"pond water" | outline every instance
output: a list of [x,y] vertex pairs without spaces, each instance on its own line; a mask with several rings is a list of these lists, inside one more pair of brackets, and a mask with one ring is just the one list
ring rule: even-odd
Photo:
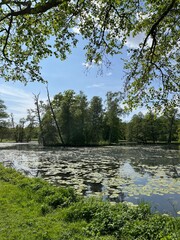
[[65,186],[72,186],[80,194],[87,196],[98,196],[104,199],[113,202],[127,201],[136,204],[143,201],[151,203],[152,210],[170,214],[176,216],[180,214],[180,150],[176,148],[167,149],[162,146],[120,146],[72,148],[44,148],[34,144],[0,144],[0,161],[6,166],[10,166],[30,176],[37,177],[41,177],[50,182],[56,185]]

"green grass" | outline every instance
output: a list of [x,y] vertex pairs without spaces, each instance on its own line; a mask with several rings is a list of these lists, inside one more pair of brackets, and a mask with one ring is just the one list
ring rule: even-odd
[[132,240],[137,239],[141,240],[152,239],[152,240],[159,239],[165,240],[174,239],[180,239],[180,219],[158,214],[151,214],[149,205],[141,204],[137,207],[130,207],[124,204],[120,204],[112,205],[108,202],[103,202],[97,199],[91,198],[88,199],[77,196],[73,190],[69,188],[59,188],[51,185],[40,179],[33,179],[25,177],[19,173],[12,169],[7,169],[0,165],[0,240],[82,240],[91,239],[110,240],[121,239]]

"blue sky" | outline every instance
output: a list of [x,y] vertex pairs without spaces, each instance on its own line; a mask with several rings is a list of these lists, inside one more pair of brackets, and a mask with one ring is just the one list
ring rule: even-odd
[[[103,67],[103,74],[98,76],[98,67],[92,65],[87,72],[85,61],[85,53],[83,50],[83,42],[80,40],[78,47],[72,50],[72,54],[68,55],[67,60],[62,61],[53,57],[46,59],[41,62],[42,69],[41,72],[44,79],[48,81],[48,85],[51,97],[60,92],[70,89],[74,90],[77,94],[79,91],[83,91],[87,96],[89,100],[94,96],[99,96],[105,99],[105,96],[108,91],[116,92],[114,91],[123,91],[123,63],[120,59],[127,56],[125,49],[122,55],[115,56],[110,59],[112,63],[110,68]],[[2,79],[0,79],[0,98],[4,101],[7,108],[7,113],[13,113],[15,121],[18,122],[20,118],[25,117],[27,113],[27,109],[34,108],[33,98],[33,94],[37,94],[40,93],[40,99],[45,100],[47,99],[46,94],[46,85],[37,82],[29,83],[26,86],[20,82],[6,82]],[[138,45],[140,38],[142,41],[143,35],[139,34],[136,38],[129,37],[127,43],[127,47],[134,47]],[[128,120],[132,114],[124,119]],[[142,111],[146,111],[143,108]]]

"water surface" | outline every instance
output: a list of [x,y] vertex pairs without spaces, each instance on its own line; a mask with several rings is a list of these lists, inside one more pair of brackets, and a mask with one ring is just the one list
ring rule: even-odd
[[153,210],[157,210],[165,213],[169,213],[175,216],[180,209],[180,150],[176,149],[167,149],[162,146],[121,146],[78,148],[44,148],[34,144],[0,144],[0,161],[6,166],[10,166],[32,177],[41,177],[50,182],[56,185],[65,186],[72,186],[80,194],[87,196],[99,196],[105,200],[109,200],[113,202],[126,201],[137,203],[143,201],[150,202]]

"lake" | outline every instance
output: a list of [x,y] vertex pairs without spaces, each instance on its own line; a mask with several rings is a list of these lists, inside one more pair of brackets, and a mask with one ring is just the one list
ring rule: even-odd
[[24,173],[29,176],[36,177],[41,177],[55,185],[62,186],[72,186],[80,194],[86,196],[97,196],[112,202],[121,202],[125,201],[137,204],[143,201],[150,202],[153,211],[158,211],[176,216],[180,209],[180,149],[176,148],[167,149],[167,146],[132,146],[120,146],[68,148],[49,148],[41,147],[36,144],[2,144],[0,146],[0,161],[6,166],[12,167]]

